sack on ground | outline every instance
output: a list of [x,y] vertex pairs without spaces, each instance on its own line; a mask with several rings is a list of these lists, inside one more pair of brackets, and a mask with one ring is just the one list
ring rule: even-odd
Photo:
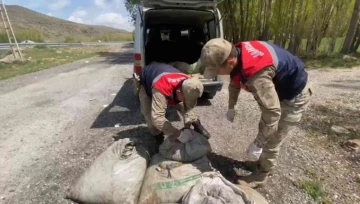
[[191,162],[201,158],[206,155],[212,151],[209,141],[202,135],[198,133],[192,129],[190,129],[190,131],[193,136],[191,140],[186,143],[182,143],[175,141],[170,141],[167,137],[164,141],[160,146],[159,148],[159,152],[163,157],[177,161],[186,162]]
[[254,201],[235,185],[229,181],[224,178],[220,173],[216,172],[206,172],[198,182],[183,196],[182,201],[183,204],[200,204],[204,203],[211,204],[255,204]]
[[[157,154],[152,157],[151,162],[147,170],[141,190],[139,201],[139,204],[162,203],[180,203],[183,195],[201,178],[202,172],[206,172],[212,170],[210,162],[206,156],[202,158],[191,163],[183,163],[166,159],[159,154]],[[170,170],[170,175],[169,172],[169,168]]]
[[138,198],[141,186],[150,157],[144,145],[142,145],[140,141],[134,138],[126,138],[117,141],[105,150],[83,174],[69,190],[66,197],[74,201],[84,203],[137,203]]
[[244,185],[237,185],[249,198],[253,200],[255,204],[269,204],[269,203],[264,196],[262,196],[259,192],[252,188]]

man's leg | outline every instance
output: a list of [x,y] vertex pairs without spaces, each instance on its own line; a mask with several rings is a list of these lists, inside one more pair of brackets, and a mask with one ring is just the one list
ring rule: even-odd
[[260,157],[259,161],[261,169],[265,171],[272,171],[277,164],[277,160],[279,155],[280,148],[289,132],[293,128],[299,123],[303,114],[306,110],[309,104],[310,99],[312,94],[310,85],[307,85],[301,93],[292,100],[283,100],[281,103],[281,118],[279,124],[277,133],[267,141],[263,148],[263,151]]
[[148,128],[150,133],[154,136],[157,141],[157,143],[161,144],[164,139],[164,136],[163,136],[161,131],[154,127],[154,126],[151,119],[151,106],[152,102],[150,97],[147,95],[145,90],[143,86],[141,86],[139,93],[140,106],[141,112],[144,117]]
[[[259,148],[263,147],[271,137],[273,137],[276,133],[278,128],[278,124],[281,116],[281,111],[280,102],[272,79],[275,75],[275,67],[269,67],[261,71],[247,82],[247,86],[252,93],[260,108],[262,113],[261,118],[259,122],[258,134],[255,140],[253,145]],[[242,163],[246,168],[254,172],[250,176],[242,177],[238,178],[238,182],[247,185],[251,187],[256,187],[263,184],[266,180],[270,172],[265,170],[260,170],[260,161],[247,161]]]

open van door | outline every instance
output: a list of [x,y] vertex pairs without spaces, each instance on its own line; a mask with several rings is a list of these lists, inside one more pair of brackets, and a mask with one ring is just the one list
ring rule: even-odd
[[144,3],[144,7],[155,8],[167,7],[165,8],[175,7],[180,8],[178,7],[194,8],[213,9],[215,9],[218,2],[217,0],[144,0],[143,3]]

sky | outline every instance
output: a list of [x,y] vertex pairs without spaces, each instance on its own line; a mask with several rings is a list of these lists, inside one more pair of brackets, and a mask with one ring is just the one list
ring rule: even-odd
[[129,22],[129,17],[128,13],[125,8],[124,4],[124,0],[3,0],[3,3],[7,5],[19,5],[44,14],[55,17],[79,23],[94,25],[103,25],[123,29],[128,31],[132,31],[134,29],[133,25]]

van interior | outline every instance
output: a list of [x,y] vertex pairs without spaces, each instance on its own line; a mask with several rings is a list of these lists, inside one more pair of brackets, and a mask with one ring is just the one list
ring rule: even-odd
[[144,12],[144,29],[145,57],[146,55],[145,61],[146,65],[154,61],[167,63],[175,61],[182,61],[191,64],[195,62],[199,59],[203,45],[209,40],[216,37],[216,22],[214,13],[209,11],[203,10],[181,9],[152,9]]

